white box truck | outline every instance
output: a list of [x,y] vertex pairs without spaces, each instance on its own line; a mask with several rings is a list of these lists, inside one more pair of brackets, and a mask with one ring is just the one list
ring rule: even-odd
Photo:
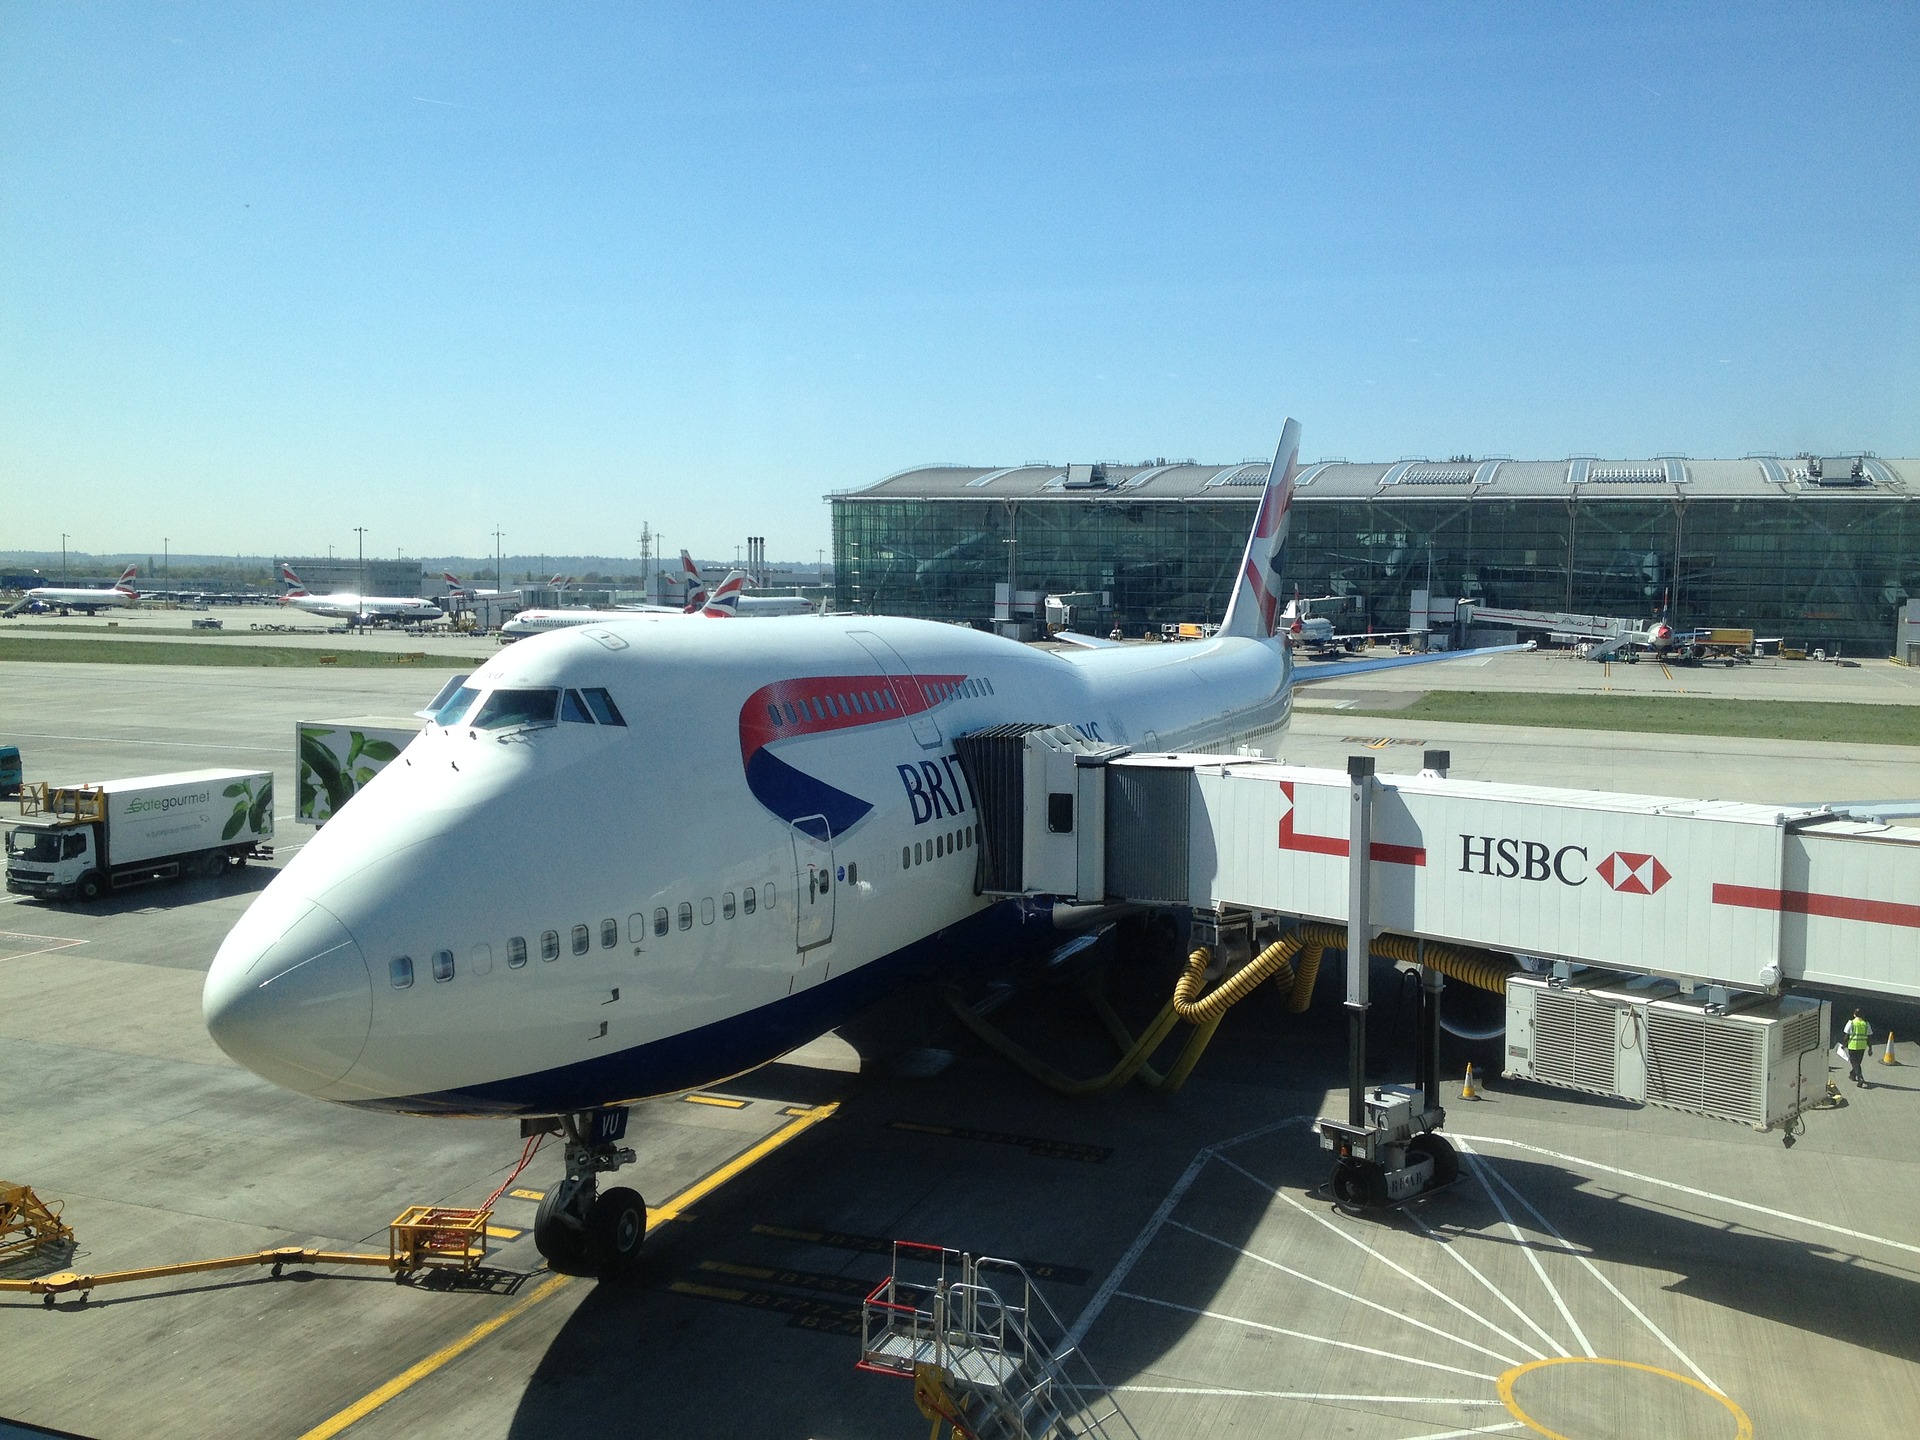
[[75,785],[29,784],[20,795],[22,821],[8,834],[6,851],[7,889],[11,892],[50,898],[96,899],[110,889],[156,880],[217,874],[229,866],[272,857],[273,784],[271,771],[208,769]]

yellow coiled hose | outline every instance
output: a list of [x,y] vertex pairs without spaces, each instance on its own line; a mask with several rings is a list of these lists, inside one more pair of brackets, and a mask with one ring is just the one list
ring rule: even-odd
[[[1098,1016],[1123,1053],[1117,1064],[1103,1076],[1072,1078],[1024,1049],[963,1001],[956,990],[947,991],[948,1006],[984,1041],[1051,1089],[1074,1097],[1114,1090],[1137,1075],[1158,1090],[1177,1091],[1194,1068],[1229,1009],[1271,978],[1286,997],[1290,1013],[1307,1011],[1325,951],[1347,948],[1346,928],[1322,923],[1306,923],[1266,947],[1209,993],[1201,994],[1213,955],[1204,945],[1192,951],[1168,1003],[1140,1035],[1132,1035],[1102,995],[1089,994]],[[1372,953],[1402,964],[1425,964],[1463,983],[1504,996],[1507,979],[1519,967],[1505,956],[1429,942],[1424,945],[1401,935],[1380,935],[1373,940]],[[1148,1061],[1181,1020],[1195,1027],[1172,1066],[1162,1075]]]

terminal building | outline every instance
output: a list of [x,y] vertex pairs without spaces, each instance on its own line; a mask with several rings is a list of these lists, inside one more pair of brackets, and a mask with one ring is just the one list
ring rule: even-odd
[[[1539,462],[1492,457],[1365,463],[1326,458],[1300,468],[1285,581],[1306,596],[1341,596],[1341,606],[1319,606],[1341,631],[1425,629],[1413,612],[1424,597],[1512,608],[1648,617],[1665,601],[1677,627],[1740,626],[1791,645],[1856,655],[1888,655],[1909,590],[1920,596],[1920,461],[1855,455],[1616,461],[1587,456]],[[1227,465],[1183,461],[994,467],[938,465],[908,469],[863,488],[830,495],[837,608],[961,621],[983,620],[1024,592],[1082,594],[1080,629],[1118,625],[1131,635],[1172,622],[1215,622],[1221,617],[1269,465],[1264,457]]]

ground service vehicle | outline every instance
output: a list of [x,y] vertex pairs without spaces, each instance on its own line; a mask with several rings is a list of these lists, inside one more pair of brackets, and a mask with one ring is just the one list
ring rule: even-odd
[[7,837],[7,890],[47,898],[96,899],[108,890],[148,881],[214,874],[252,858],[270,858],[273,829],[273,788],[271,771],[208,769],[68,786],[24,785],[20,798],[22,821]]
[[18,794],[22,781],[22,770],[20,752],[16,746],[0,746],[0,798]]

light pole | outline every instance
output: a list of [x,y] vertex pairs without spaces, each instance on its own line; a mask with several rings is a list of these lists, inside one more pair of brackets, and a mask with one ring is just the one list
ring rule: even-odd
[[501,544],[503,533],[500,529],[496,528],[492,535],[496,542],[496,555],[495,588],[498,592],[501,588]]
[[67,569],[66,546],[70,536],[66,532],[62,532],[61,539],[62,552],[61,565],[61,574],[63,581],[67,578]]
[[365,606],[365,581],[364,536],[367,527],[357,525],[354,530],[358,538],[358,562],[359,578],[357,598],[357,607],[364,616]]
[[170,587],[170,538],[163,536],[163,576],[166,584]]

